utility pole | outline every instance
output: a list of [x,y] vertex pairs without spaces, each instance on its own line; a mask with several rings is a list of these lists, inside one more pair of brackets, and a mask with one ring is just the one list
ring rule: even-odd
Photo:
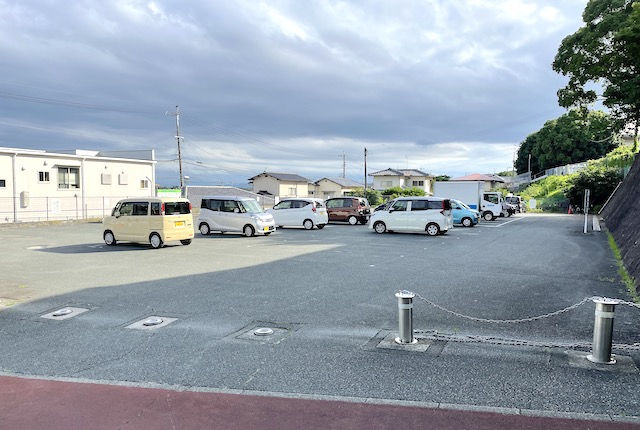
[[181,192],[184,192],[183,188],[184,186],[184,182],[182,168],[181,150],[181,146],[180,139],[181,139],[179,125],[179,120],[180,114],[178,105],[176,105],[176,112],[171,114],[176,117],[176,136],[178,148],[178,157],[179,169],[180,181],[179,181]]
[[342,157],[342,177],[343,179],[346,178],[346,156],[343,152]]
[[367,183],[367,149],[365,146],[364,151],[364,189],[365,195],[366,197]]

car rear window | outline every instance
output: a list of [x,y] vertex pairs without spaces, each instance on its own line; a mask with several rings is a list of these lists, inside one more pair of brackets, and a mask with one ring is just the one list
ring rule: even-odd
[[291,207],[294,208],[302,208],[310,204],[310,202],[309,201],[305,201],[299,200],[301,201],[293,201]]
[[322,202],[316,201],[315,203],[315,207],[320,208],[324,208],[324,206]]
[[164,202],[165,210],[165,214],[169,215],[174,214],[187,214],[191,213],[190,206],[189,202]]

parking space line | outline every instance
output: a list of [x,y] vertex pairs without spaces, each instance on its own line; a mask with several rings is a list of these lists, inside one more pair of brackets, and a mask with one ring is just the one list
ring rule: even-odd
[[498,228],[510,223],[524,219],[522,218],[516,218],[508,221],[502,222],[501,224],[495,225],[488,225],[482,224],[482,226],[493,228]]

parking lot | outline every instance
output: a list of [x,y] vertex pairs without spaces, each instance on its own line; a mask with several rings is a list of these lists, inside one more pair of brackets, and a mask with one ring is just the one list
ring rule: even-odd
[[[377,234],[363,225],[331,224],[322,230],[282,229],[267,237],[245,237],[233,234],[202,236],[197,233],[191,245],[172,244],[156,251],[147,245],[123,244],[108,248],[102,241],[101,224],[80,224],[0,227],[0,247],[3,257],[3,277],[0,281],[0,342],[11,347],[0,350],[0,368],[4,373],[202,388],[402,400],[522,409],[640,416],[636,349],[620,352],[629,359],[603,372],[567,351],[585,351],[572,345],[591,341],[594,309],[591,301],[554,317],[519,323],[488,323],[463,318],[469,316],[496,320],[512,320],[548,314],[595,295],[626,298],[605,233],[582,234],[582,217],[567,215],[523,214],[470,228],[457,227],[444,236],[430,237],[425,234]],[[441,310],[416,297],[413,324],[418,335],[442,334],[452,339],[421,340],[415,349],[387,341],[398,332],[397,290],[408,290],[459,315]],[[616,311],[614,343],[636,344],[640,330],[638,309],[620,305]],[[86,310],[63,320],[41,317],[64,307]],[[164,320],[158,327],[135,326],[153,316]],[[603,383],[601,389],[575,393],[586,383]],[[491,338],[522,340],[526,345],[491,342]],[[263,336],[254,335],[257,328],[270,328],[274,334]],[[455,336],[473,337],[474,342],[453,342]]]

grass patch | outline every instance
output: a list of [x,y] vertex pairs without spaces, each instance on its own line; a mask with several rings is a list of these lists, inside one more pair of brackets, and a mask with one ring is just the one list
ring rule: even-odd
[[610,232],[607,232],[609,245],[613,252],[618,268],[618,273],[622,281],[625,285],[631,298],[634,303],[640,303],[640,297],[636,289],[635,282],[634,278],[630,276],[624,265],[620,251],[617,245],[613,236]]

